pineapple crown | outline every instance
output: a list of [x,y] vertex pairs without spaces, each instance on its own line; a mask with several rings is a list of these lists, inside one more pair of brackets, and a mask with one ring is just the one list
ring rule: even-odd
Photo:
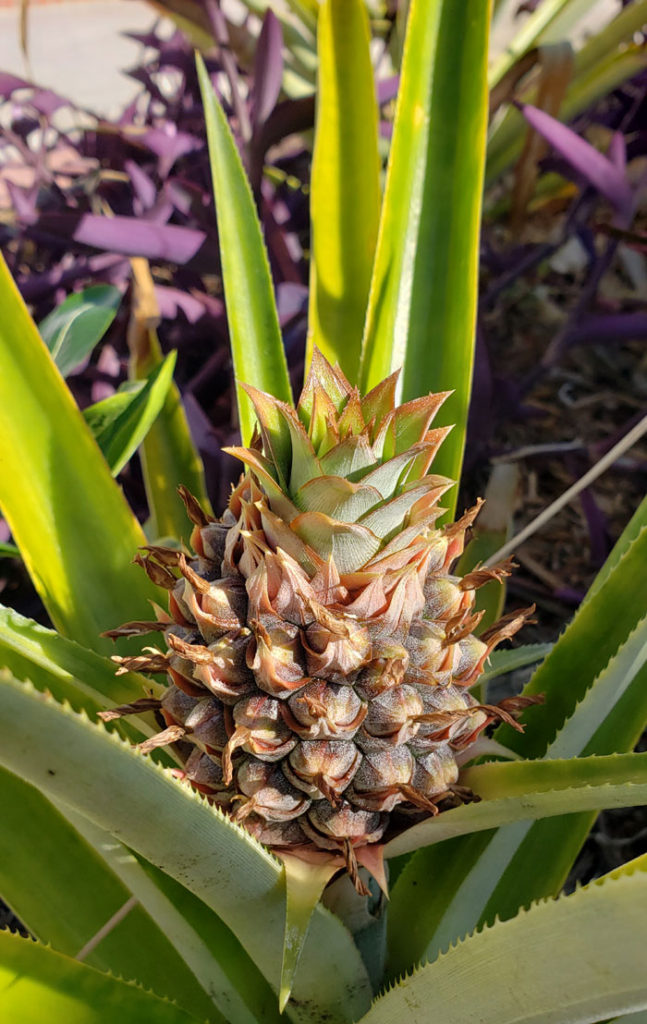
[[332,367],[317,349],[296,409],[250,386],[243,385],[255,408],[260,428],[249,448],[237,447],[224,449],[247,465],[266,498],[263,526],[309,572],[317,571],[323,561],[332,559],[341,574],[352,574],[362,568],[377,571],[391,566],[375,566],[375,559],[397,554],[428,528],[445,511],[436,502],[454,482],[444,477],[427,474],[435,455],[451,427],[430,429],[430,424],[449,392],[428,395],[396,407],[397,372],[389,377],[362,398],[337,366]]

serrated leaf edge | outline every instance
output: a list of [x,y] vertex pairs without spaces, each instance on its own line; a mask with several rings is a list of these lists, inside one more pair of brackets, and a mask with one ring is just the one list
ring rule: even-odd
[[205,808],[218,820],[261,855],[269,865],[276,869],[277,876],[283,872],[283,865],[271,852],[240,826],[234,822],[217,807],[210,804],[204,796],[181,782],[174,776],[172,770],[164,767],[146,755],[142,754],[117,732],[108,730],[103,723],[93,722],[84,710],[78,712],[73,709],[68,701],[58,702],[50,695],[39,689],[29,680],[18,680],[7,669],[0,669],[0,683],[22,689],[31,696],[53,708],[58,712],[72,717],[82,723],[82,727],[86,728],[124,750],[128,756],[141,763],[148,764],[151,770],[163,776],[166,782],[183,794],[185,798]]
[[497,915],[491,924],[485,923],[453,941],[439,953],[435,960],[419,960],[408,970],[386,985],[371,1003],[372,1008],[392,991],[400,987],[426,967],[431,966],[452,955],[454,951],[474,938],[495,928],[500,929],[532,913],[539,911],[548,904],[561,903],[566,900],[580,899],[584,893],[589,893],[609,885],[622,884],[637,874],[647,874],[647,853],[584,885],[578,883],[572,893],[536,900],[526,906],[521,907],[514,917],[502,920]]
[[[596,687],[602,682],[614,663],[619,657],[625,647],[637,633],[647,625],[647,612],[637,623],[633,630],[629,633],[624,641],[609,658],[606,664],[595,677],[581,698],[576,704],[571,714],[564,720],[556,731],[547,748],[546,757],[550,757],[550,750],[560,737],[574,716],[591,698]],[[602,726],[603,722],[599,722],[591,735],[589,741],[598,729]],[[627,692],[625,688],[620,696]],[[615,702],[608,710],[615,706]]]
[[[9,930],[3,930],[3,935],[11,936],[11,940],[15,940],[17,945],[20,943],[46,950],[65,961],[77,964],[81,968],[101,978],[105,978],[118,982],[138,991],[159,1001],[174,1007],[187,1016],[187,1020],[200,1020],[178,1004],[176,1000],[170,999],[143,985],[135,979],[128,979],[109,970],[101,970],[83,961],[59,951],[50,943],[41,941],[30,936],[23,936]],[[202,1024],[210,1024],[209,1020],[205,1019]]]

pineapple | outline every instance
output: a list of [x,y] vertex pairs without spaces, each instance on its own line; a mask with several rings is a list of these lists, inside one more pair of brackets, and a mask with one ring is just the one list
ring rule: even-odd
[[248,386],[261,428],[248,448],[227,449],[247,467],[220,521],[212,520],[186,490],[180,489],[192,522],[194,556],[152,545],[136,558],[153,581],[169,590],[169,614],[159,612],[160,622],[130,623],[108,634],[114,637],[161,630],[167,649],[147,648],[143,656],[117,658],[123,669],[168,673],[169,685],[160,700],[149,698],[104,714],[106,718],[154,707],[167,725],[141,749],[174,743],[184,763],[180,775],[269,847],[317,850],[342,859],[360,892],[357,852],[419,819],[471,797],[459,783],[460,764],[474,755],[477,737],[496,718],[512,722],[526,702],[517,698],[495,706],[479,704],[470,693],[493,646],[519,629],[528,612],[511,615],[477,639],[473,596],[480,585],[509,574],[508,563],[459,578],[450,573],[479,505],[453,524],[439,529],[440,499],[452,481],[427,472],[448,429],[429,427],[446,394],[432,394],[395,408],[396,374],[363,397],[317,351],[296,410]]

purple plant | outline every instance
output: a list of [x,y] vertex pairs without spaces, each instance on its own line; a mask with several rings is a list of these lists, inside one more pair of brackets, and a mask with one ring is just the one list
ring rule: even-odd
[[[207,469],[214,500],[224,501],[231,473],[220,464],[219,448],[237,429],[231,422],[229,351],[219,275],[219,258],[204,126],[192,47],[179,31],[167,39],[155,28],[144,34],[131,34],[151,55],[128,73],[141,85],[139,93],[114,124],[80,109],[71,101],[9,74],[0,74],[0,95],[10,113],[0,137],[0,203],[7,212],[0,227],[0,246],[38,322],[71,292],[98,282],[112,283],[126,293],[131,279],[130,258],[143,257],[150,261],[161,320],[159,331],[163,349],[178,348],[177,378]],[[262,211],[281,317],[291,363],[299,363],[303,346],[307,269],[303,251],[307,222],[307,203],[303,190],[293,185],[308,169],[298,142],[273,153],[272,163],[278,172],[271,181],[262,175],[268,149],[313,123],[314,102],[281,101],[282,41],[278,20],[268,11],[251,74],[238,67],[230,50],[218,47],[207,65],[222,91]],[[126,362],[125,335],[126,303],[100,351],[70,382],[81,405],[110,393],[124,377]],[[87,128],[67,127],[80,121],[90,122]]]

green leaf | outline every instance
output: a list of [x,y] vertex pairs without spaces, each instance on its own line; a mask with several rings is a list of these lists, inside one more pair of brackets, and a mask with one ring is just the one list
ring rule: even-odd
[[20,558],[20,552],[18,548],[14,545],[9,543],[0,543],[0,558]]
[[[75,957],[131,898],[132,890],[108,867],[103,859],[59,811],[35,789],[11,773],[0,768],[0,894],[35,937],[52,944],[58,952]],[[200,988],[194,975],[172,946],[171,941],[177,944],[177,931],[164,934],[139,902],[87,954],[85,961],[93,967],[132,979],[177,1002],[201,1018],[216,1016],[213,1003]],[[133,856],[108,836],[108,852],[115,867],[122,869]],[[0,1004],[6,1014],[4,1000],[0,994]]]
[[[92,724],[24,684],[0,675],[0,762],[53,798],[64,802],[99,827],[115,833],[122,842],[180,882],[208,905],[231,929],[273,987],[278,992],[281,970],[285,907],[282,867],[246,832],[155,763],[127,746],[118,736]],[[356,1020],[366,1009],[370,983],[348,932],[320,906],[315,911],[295,981],[293,1001],[287,1011],[296,1021],[328,1020],[338,1022]],[[325,980],[332,975],[338,980],[333,988]]]
[[378,228],[380,205],[380,159],[378,149],[377,105],[369,44],[370,36],[368,18],[363,0],[325,0],[319,11],[317,38],[319,60],[316,126],[312,168],[310,210],[312,230],[308,340],[305,366],[307,375],[314,346],[332,363],[337,363],[352,384],[357,383],[362,339]]
[[591,34],[585,41],[576,58],[576,75],[580,75],[595,68],[618,47],[631,42],[635,34],[643,28],[647,19],[647,0],[634,0],[633,3],[622,8],[612,20],[600,30]]
[[145,384],[139,387],[121,391],[84,410],[84,415],[109,466],[113,476],[117,476],[133,455],[148,433],[163,407],[171,387],[177,352],[171,352],[159,366],[152,371]]
[[[216,97],[202,58],[197,55],[197,68],[204,108],[218,226],[222,271],[236,381],[249,384],[289,404],[293,403],[267,257],[250,187],[225,115]],[[254,429],[255,417],[251,400],[239,387],[237,394],[242,439],[244,444],[249,444]]]
[[[549,749],[549,756],[579,749],[583,755],[603,755],[631,749],[635,745],[647,724],[647,665],[637,670],[636,656],[640,643],[644,644],[645,630],[644,621],[591,687]],[[500,851],[500,865],[507,865],[505,871],[499,872],[490,897],[483,908],[480,920],[493,920],[495,915],[508,916],[515,913],[519,905],[527,905],[531,900],[558,893],[563,885],[574,861],[594,822],[596,814],[586,813],[555,817],[535,823],[526,836],[517,837],[510,848],[514,855]],[[605,712],[607,717],[598,725]]]
[[501,675],[541,661],[551,652],[554,644],[546,643],[544,644],[531,644],[507,650],[498,650],[492,653],[486,663],[486,667],[479,681],[486,684]]
[[376,1001],[361,1024],[428,1024],[433,1006],[433,1018],[447,1024],[462,1024],[473,1017],[476,1006],[481,1024],[588,1024],[621,1013],[647,1009],[647,975],[644,968],[644,950],[647,939],[647,916],[644,911],[647,894],[647,865],[643,857],[616,877],[610,876],[561,899],[538,904],[509,921],[501,922],[472,935],[411,975]]
[[412,399],[427,391],[454,390],[445,407],[446,422],[457,424],[434,462],[434,472],[456,479],[460,477],[472,372],[477,292],[478,249],[487,110],[487,47],[490,12],[489,0],[411,0],[405,52],[367,317],[360,378],[364,392],[402,365],[402,398]]
[[[109,834],[79,815],[61,806],[79,833],[104,859],[113,872],[124,884],[174,947],[192,973],[194,995],[197,988],[196,980],[213,1001],[209,1006],[208,1015],[210,1019],[216,1015],[214,1003],[226,1024],[279,1024],[279,1015],[272,990],[230,930],[199,900],[186,889],[147,862],[141,860]],[[177,1000],[188,1009],[193,1008],[178,996]]]
[[114,319],[122,298],[120,290],[111,285],[95,285],[69,296],[39,324],[39,331],[63,377],[67,377],[90,353],[106,332]]
[[291,994],[296,971],[306,938],[313,913],[326,886],[338,869],[332,864],[311,864],[296,857],[287,855],[282,857],[285,872],[286,886],[286,917],[281,980],[279,995],[279,1008],[282,1014],[286,1007]]
[[[148,693],[162,693],[162,687],[150,679],[132,671],[117,676],[114,662],[71,641],[10,609],[0,605],[0,667],[8,668],[16,678],[30,681],[39,690],[51,693],[58,701],[67,701],[75,711],[85,711],[89,716],[118,704],[130,703]],[[157,732],[139,716],[130,716],[112,723],[116,729],[136,741]]]
[[598,588],[594,583],[592,595],[584,602],[550,654],[534,674],[523,694],[545,694],[545,703],[527,712],[528,728],[524,734],[517,733],[509,726],[499,727],[495,738],[526,757],[543,757],[557,731],[571,715],[591,684],[641,621],[647,607],[647,579],[644,568],[647,563],[647,528],[643,529],[608,575]]
[[624,1015],[620,1017],[614,1017],[612,1021],[609,1021],[609,1024],[647,1024],[647,1010]]
[[153,1021],[157,1024],[188,1024],[199,1019],[157,996],[129,983],[105,974],[34,942],[2,931],[0,935],[0,999],[4,1016],[14,1024],[41,1024],[44,1020],[51,1024],[113,1024],[117,1020],[122,1024],[140,1024],[144,1021]]
[[36,587],[55,625],[65,634],[95,649],[108,649],[109,641],[99,641],[99,634],[119,622],[147,616],[148,600],[157,598],[160,592],[132,562],[135,550],[146,540],[125,500],[34,325],[3,261],[0,265],[0,295],[4,312],[0,326],[0,434],[3,438],[0,477],[0,505]]
[[625,528],[593,582],[586,596],[584,603],[588,602],[603,586],[633,543],[639,536],[644,527],[647,526],[647,497],[645,497]]
[[[469,787],[481,798],[481,802],[464,805],[414,825],[386,845],[385,857],[394,857],[457,836],[485,830],[518,821],[527,821],[574,811],[636,806],[647,803],[647,754],[625,754],[606,757],[571,758],[563,760],[493,763],[466,769],[461,775],[461,783]],[[391,916],[392,934],[397,948],[397,931],[403,928],[405,935],[411,928],[412,906],[408,912],[400,899],[393,904]],[[422,900],[419,887],[415,901]],[[431,884],[437,884],[437,879],[430,879]],[[422,913],[417,920],[425,919]]]

